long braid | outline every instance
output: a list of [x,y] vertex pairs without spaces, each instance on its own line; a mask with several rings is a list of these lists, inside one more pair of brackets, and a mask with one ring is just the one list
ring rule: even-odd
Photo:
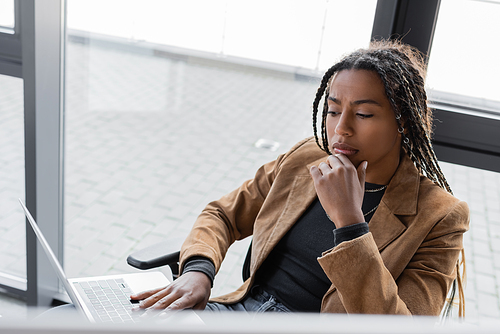
[[[409,99],[402,102],[405,104],[404,109],[420,111],[415,113],[409,113],[407,123],[411,127],[407,134],[413,137],[408,139],[410,144],[405,148],[410,157],[423,173],[440,186],[452,194],[452,191],[439,165],[433,149],[432,150],[431,134],[432,130],[427,123],[430,111],[426,104],[427,96],[425,92],[423,79],[414,68],[405,68],[405,71],[396,63],[402,74],[402,78],[407,85],[402,85]],[[418,132],[418,136],[413,135]],[[418,157],[414,154],[417,153]]]
[[[337,65],[333,65],[329,70],[327,70],[323,77],[319,87],[316,93],[315,99],[313,103],[313,129],[317,145],[323,150],[330,154],[327,142],[326,145],[323,137],[323,144],[320,144],[318,135],[317,134],[317,119],[318,109],[319,105],[328,86],[329,81],[332,75],[337,71],[336,69]],[[325,105],[323,107],[321,133],[326,132],[326,122]],[[325,103],[326,105],[326,96],[325,98]]]
[[[395,41],[380,41],[371,43],[370,48],[358,50],[345,57],[326,72],[317,91],[313,106],[313,129],[317,145],[330,155],[326,125],[328,89],[330,83],[335,74],[343,70],[357,69],[377,72],[383,83],[386,95],[395,113],[395,117],[403,137],[402,146],[405,152],[413,162],[417,169],[440,187],[451,193],[453,193],[440,167],[432,146],[432,113],[427,104],[427,96],[424,83],[425,73],[425,67],[422,54],[418,50]],[[463,289],[459,269],[459,264],[457,264],[456,279],[452,287],[451,298],[447,304],[445,314],[449,314],[458,280],[459,300],[459,316],[463,316]],[[322,114],[321,135],[321,145],[317,131],[317,120],[320,102],[324,98]],[[462,249],[462,264],[464,259]]]

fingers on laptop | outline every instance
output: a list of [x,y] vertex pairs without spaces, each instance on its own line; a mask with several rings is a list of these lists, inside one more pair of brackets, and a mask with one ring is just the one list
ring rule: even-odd
[[148,298],[156,294],[164,289],[165,289],[165,287],[161,287],[161,288],[154,289],[145,291],[130,295],[130,299],[133,300],[143,300]]
[[144,309],[148,308],[159,309],[165,309],[176,300],[182,297],[182,294],[175,290],[170,287],[172,286],[167,286],[167,287],[159,289],[150,290],[133,296],[141,300],[139,304],[135,309]]

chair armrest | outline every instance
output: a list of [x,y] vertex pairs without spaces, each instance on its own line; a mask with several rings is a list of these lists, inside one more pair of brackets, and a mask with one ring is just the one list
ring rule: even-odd
[[158,267],[168,265],[172,268],[172,266],[178,266],[180,251],[180,247],[184,239],[177,238],[173,238],[166,241],[161,242],[132,253],[127,258],[127,263],[132,266],[139,269],[144,270]]

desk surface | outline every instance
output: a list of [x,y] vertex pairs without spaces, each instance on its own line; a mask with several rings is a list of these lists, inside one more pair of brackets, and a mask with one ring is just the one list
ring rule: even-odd
[[424,333],[428,334],[439,333],[497,333],[500,326],[500,320],[493,320],[489,323],[481,323],[481,325],[463,324],[451,319],[447,324],[438,324],[438,318],[420,317],[356,315],[352,316],[321,314],[267,314],[259,315],[237,314],[202,314],[203,322],[201,322],[197,316],[190,312],[183,311],[175,313],[167,319],[150,321],[144,323],[128,325],[118,324],[91,324],[82,319],[62,318],[60,323],[44,323],[37,321],[22,323],[17,323],[0,320],[0,332],[4,334],[59,333],[91,333],[96,334],[103,333],[161,333],[239,333],[244,334],[255,333],[264,334],[289,333],[293,334],[306,333],[372,333],[409,333]]

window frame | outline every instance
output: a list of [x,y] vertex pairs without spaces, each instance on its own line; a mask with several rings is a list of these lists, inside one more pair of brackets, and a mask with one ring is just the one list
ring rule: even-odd
[[[0,34],[0,73],[23,79],[24,113],[25,202],[61,263],[63,258],[63,182],[63,154],[64,76],[65,0],[46,0],[42,2],[33,0],[15,0],[15,34]],[[50,306],[55,296],[59,295],[59,284],[58,279],[29,225],[26,220],[26,279],[0,273],[0,288],[19,298],[26,299],[29,306]]]
[[[433,99],[429,105],[435,112],[433,146],[439,160],[471,167],[500,172],[500,130],[500,117],[490,110],[487,102],[480,106],[465,106],[463,102],[464,97],[460,95],[455,96],[455,101],[451,102],[448,98],[444,101],[444,92],[429,92]],[[427,61],[431,52],[434,33],[439,12],[440,0],[421,1],[417,0],[378,0],[372,35],[372,39],[388,38],[400,40],[417,48],[425,55]],[[490,101],[493,106],[496,102]],[[472,102],[474,99],[466,99]]]

